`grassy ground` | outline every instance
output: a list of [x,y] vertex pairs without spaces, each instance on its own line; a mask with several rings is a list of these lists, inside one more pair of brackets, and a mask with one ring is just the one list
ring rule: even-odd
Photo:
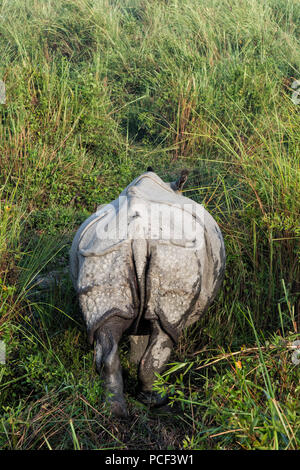
[[[0,78],[6,83],[6,104],[0,104],[0,297],[0,339],[6,343],[6,365],[0,365],[0,449],[296,449],[300,447],[299,367],[293,362],[291,345],[299,336],[299,154],[300,116],[293,82],[300,77],[300,3],[295,0],[183,0],[95,0],[0,0]],[[135,400],[135,369],[128,361],[126,338],[121,348],[130,416],[128,422],[111,420],[103,399],[102,383],[95,371],[93,353],[89,347],[74,292],[65,271],[71,239],[80,223],[101,203],[108,202],[149,165],[164,179],[174,179],[182,168],[192,169],[184,194],[203,204],[218,222],[224,235],[227,253],[226,278],[218,299],[199,323],[184,332],[167,372],[157,380],[156,388],[171,393],[171,406],[154,413]],[[61,272],[61,281],[43,289],[34,288],[34,277],[54,270]]]

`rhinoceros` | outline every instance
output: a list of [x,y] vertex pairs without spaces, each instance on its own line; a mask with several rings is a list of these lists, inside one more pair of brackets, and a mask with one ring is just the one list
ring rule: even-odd
[[86,324],[89,343],[94,344],[96,368],[99,372],[103,371],[108,399],[114,416],[127,416],[127,410],[123,392],[122,374],[118,352],[118,344],[125,330],[131,336],[131,356],[138,366],[139,398],[152,406],[160,406],[166,399],[152,390],[157,373],[161,374],[168,362],[172,350],[184,328],[194,323],[207,309],[215,297],[222,282],[225,266],[225,251],[223,237],[216,222],[203,206],[182,195],[181,191],[189,172],[183,171],[176,181],[167,184],[149,167],[146,172],[134,179],[121,193],[119,197],[109,204],[100,206],[79,228],[74,238],[70,253],[70,271],[73,284],[79,297],[79,303]]

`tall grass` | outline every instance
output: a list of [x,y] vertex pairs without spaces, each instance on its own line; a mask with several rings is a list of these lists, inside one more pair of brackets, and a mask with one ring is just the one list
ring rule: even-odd
[[[292,343],[299,337],[299,106],[291,100],[294,80],[300,79],[300,5],[296,0],[155,1],[120,0],[25,0],[0,1],[0,79],[6,82],[6,105],[0,105],[0,337],[7,344],[7,364],[0,366],[1,414],[0,447],[7,448],[185,448],[241,448],[294,449],[299,447],[299,370],[291,360]],[[153,415],[133,398],[136,384],[134,369],[128,362],[125,342],[121,349],[131,413],[130,424],[114,426],[102,401],[102,385],[93,367],[93,352],[88,348],[74,293],[64,270],[68,262],[68,250],[75,228],[100,204],[109,201],[150,164],[165,179],[175,178],[183,166],[192,169],[185,194],[205,205],[218,222],[224,235],[227,254],[226,277],[218,299],[198,324],[184,332],[174,356],[172,369],[159,379],[156,386],[171,393],[174,411],[171,415]],[[44,289],[37,285],[41,277],[52,271],[60,273],[61,282],[53,282]]]

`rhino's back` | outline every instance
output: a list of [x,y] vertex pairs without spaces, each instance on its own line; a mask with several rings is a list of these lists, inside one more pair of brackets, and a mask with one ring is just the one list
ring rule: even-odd
[[[71,251],[72,260],[78,252],[81,256],[100,256],[112,249],[117,249],[120,244],[129,239],[162,240],[166,243],[184,246],[192,246],[190,242],[198,242],[202,243],[203,237],[204,219],[209,215],[201,205],[173,191],[170,186],[162,181],[154,174],[147,173],[136,179],[120,194],[119,198],[107,205],[101,207],[101,209],[87,219],[80,227],[74,239]],[[76,274],[76,268],[73,273]]]

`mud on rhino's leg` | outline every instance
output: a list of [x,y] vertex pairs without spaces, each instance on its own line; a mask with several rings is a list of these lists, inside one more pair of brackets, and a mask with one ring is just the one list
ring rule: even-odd
[[152,390],[153,384],[156,379],[156,373],[162,373],[169,359],[173,346],[173,342],[169,335],[162,330],[157,320],[152,320],[152,327],[151,334],[148,346],[140,362],[138,372],[141,392],[140,395],[140,399],[146,403],[156,406],[162,405],[167,402],[167,397],[163,397],[159,394]]
[[149,339],[150,335],[131,335],[129,336],[130,342],[130,361],[134,364],[139,365],[141,359],[145,352],[149,342]]
[[129,327],[133,320],[116,317],[112,317],[105,322],[95,333],[95,352],[96,366],[99,373],[104,372],[105,387],[108,395],[108,400],[111,406],[111,411],[113,415],[121,417],[127,417],[127,412],[126,403],[123,394],[123,382],[122,373],[118,351],[118,344],[124,331]]

